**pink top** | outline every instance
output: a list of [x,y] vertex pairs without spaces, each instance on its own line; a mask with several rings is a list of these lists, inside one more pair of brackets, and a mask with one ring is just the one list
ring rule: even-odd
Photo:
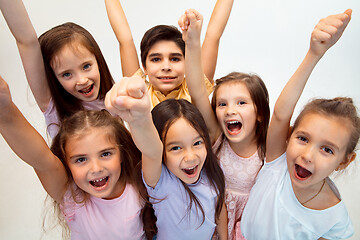
[[228,235],[229,239],[235,239],[236,229],[240,229],[240,219],[244,208],[247,202],[251,189],[255,183],[255,179],[262,165],[262,161],[259,157],[257,151],[250,158],[244,158],[237,155],[232,149],[227,139],[220,135],[213,147],[215,154],[223,138],[224,140],[220,150],[217,155],[220,162],[220,165],[224,173],[225,177],[226,190],[225,195],[225,202],[228,212]]
[[124,191],[120,197],[111,200],[107,200],[90,196],[90,199],[84,204],[75,203],[69,190],[64,196],[64,203],[60,206],[71,232],[71,239],[75,240],[108,239],[120,239],[133,240],[145,239],[145,235],[143,229],[143,224],[140,215],[142,207],[139,195],[132,185],[127,184]]

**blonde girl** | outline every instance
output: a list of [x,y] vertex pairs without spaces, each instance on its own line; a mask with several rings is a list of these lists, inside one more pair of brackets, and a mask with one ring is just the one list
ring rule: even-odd
[[180,18],[179,23],[180,27],[184,30],[183,35],[186,45],[186,70],[187,82],[192,100],[202,114],[206,122],[214,150],[219,160],[225,175],[226,185],[226,194],[225,201],[228,213],[228,229],[229,239],[234,239],[237,231],[239,231],[239,225],[242,212],[248,198],[251,188],[255,182],[256,175],[262,165],[265,154],[265,143],[270,113],[268,99],[268,93],[265,84],[258,76],[242,73],[234,72],[216,81],[211,104],[207,96],[205,86],[201,80],[202,73],[201,62],[201,57],[200,36],[202,21],[202,16],[194,10],[190,9]]
[[296,120],[289,137],[289,124],[296,104],[314,67],[330,47],[337,42],[350,20],[352,10],[348,9],[343,13],[326,17],[318,23],[312,33],[309,50],[300,66],[283,89],[275,105],[267,137],[266,161],[264,167],[260,170],[256,182],[251,192],[241,220],[241,231],[245,239],[345,239],[350,237],[354,230],[346,208],[335,185],[328,176],[333,172],[344,169],[354,160],[356,155],[354,151],[359,139],[360,131],[360,119],[351,98],[316,99],[307,104]]
[[9,27],[15,38],[30,88],[40,109],[44,114],[48,132],[51,138],[55,136],[58,130],[59,124],[64,118],[80,110],[87,109],[99,110],[104,109],[103,99],[106,93],[112,86],[114,82],[104,58],[98,45],[90,33],[85,29],[74,23],[66,23],[55,27],[42,34],[38,39],[24,6],[21,0],[0,0],[0,8]]
[[105,111],[79,111],[63,121],[59,132],[54,139],[50,149],[44,140],[27,121],[11,100],[10,92],[5,81],[0,76],[0,132],[14,152],[25,162],[32,166],[47,193],[52,197],[57,207],[61,208],[62,214],[59,218],[65,219],[70,231],[71,239],[151,239],[156,232],[154,215],[150,204],[147,200],[146,190],[141,179],[140,167],[141,154],[133,142],[130,134],[120,121]]
[[120,115],[129,125],[134,141],[142,153],[142,167],[143,179],[155,211],[158,231],[157,239],[211,239],[214,233],[215,227],[221,239],[227,239],[226,220],[226,209],[224,203],[224,190],[225,184],[223,174],[215,156],[212,152],[210,141],[205,122],[198,110],[186,100],[169,99],[160,103],[150,112],[151,107],[150,100],[146,92],[147,88],[142,78],[136,76],[122,79],[118,88],[114,88],[107,94],[105,102],[107,107],[112,111]]

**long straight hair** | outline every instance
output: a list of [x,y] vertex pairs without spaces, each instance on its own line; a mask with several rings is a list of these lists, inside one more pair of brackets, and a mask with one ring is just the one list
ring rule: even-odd
[[[168,130],[173,123],[178,119],[183,118],[188,121],[191,126],[197,131],[205,143],[207,154],[203,167],[201,170],[205,172],[211,186],[215,191],[217,195],[217,200],[215,208],[215,219],[218,219],[225,199],[225,180],[224,175],[215,155],[212,151],[210,138],[208,133],[208,129],[202,116],[198,109],[192,104],[186,100],[182,99],[177,100],[175,99],[168,99],[155,106],[152,111],[152,117],[154,124],[163,143],[165,143]],[[184,182],[180,180],[184,187],[190,198],[190,204],[187,209],[190,210],[194,201],[196,207],[199,208],[202,213],[204,222],[205,215],[200,202],[198,199]],[[165,157],[163,156],[163,162]]]
[[92,36],[86,29],[74,23],[68,22],[51,29],[42,34],[39,38],[45,69],[47,81],[58,115],[60,122],[66,117],[80,110],[84,109],[80,100],[69,93],[64,89],[58,80],[51,66],[52,61],[58,52],[65,46],[73,44],[75,49],[76,44],[79,44],[84,47],[95,56],[99,68],[100,80],[99,99],[103,99],[114,83],[112,76],[100,49],[94,38]]

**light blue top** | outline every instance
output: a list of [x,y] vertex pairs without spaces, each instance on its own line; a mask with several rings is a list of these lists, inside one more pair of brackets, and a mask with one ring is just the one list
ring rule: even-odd
[[193,201],[191,209],[188,213],[189,200],[189,196],[181,182],[176,176],[169,171],[165,165],[162,165],[162,169],[161,176],[155,188],[150,187],[145,183],[148,193],[154,199],[150,199],[153,205],[157,219],[157,225],[158,229],[157,240],[170,239],[174,240],[181,239],[186,239],[207,240],[211,239],[215,229],[215,205],[217,200],[217,196],[215,192],[211,187],[205,173],[202,172],[199,179],[195,184],[186,184],[199,200],[205,213],[205,219],[202,224],[203,217],[200,210],[196,207]]
[[[315,210],[304,207],[297,199],[293,191],[289,174],[287,168],[286,155],[285,153],[277,159],[269,163],[266,163],[260,171],[255,184],[251,191],[247,205],[245,207],[241,221],[241,232],[247,240],[266,239],[270,240],[275,239],[317,239],[321,237],[328,239],[346,239],[353,235],[354,230],[346,208],[343,201],[329,208],[322,210]],[[339,199],[341,199],[339,192],[333,182],[327,177],[327,182]]]

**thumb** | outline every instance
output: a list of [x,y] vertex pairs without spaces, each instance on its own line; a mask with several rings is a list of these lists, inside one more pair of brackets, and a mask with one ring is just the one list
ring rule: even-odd
[[350,18],[351,20],[352,10],[353,9],[348,9],[343,13],[347,14]]

